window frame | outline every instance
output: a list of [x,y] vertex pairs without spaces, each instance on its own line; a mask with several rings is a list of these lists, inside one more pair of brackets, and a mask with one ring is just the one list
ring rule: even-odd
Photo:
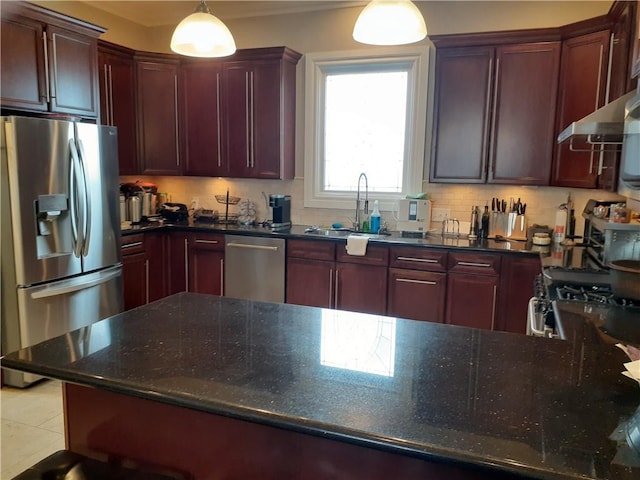
[[[328,71],[363,66],[363,72],[375,65],[406,64],[408,68],[406,138],[406,150],[403,165],[403,191],[399,193],[370,193],[369,197],[375,196],[383,210],[395,211],[398,198],[403,198],[406,194],[421,192],[424,173],[427,115],[429,57],[429,46],[409,46],[411,47],[377,48],[363,50],[310,53],[305,55],[305,138],[304,161],[304,206],[312,208],[343,209],[353,209],[353,203],[356,195],[356,191],[323,191],[323,166],[321,162],[324,136],[323,119],[320,115],[324,108],[324,83]],[[353,178],[355,190],[358,178]]]

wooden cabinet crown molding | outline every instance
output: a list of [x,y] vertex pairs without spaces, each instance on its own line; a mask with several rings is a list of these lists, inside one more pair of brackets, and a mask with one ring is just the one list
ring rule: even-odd
[[561,40],[560,29],[556,28],[542,28],[536,29],[485,32],[475,33],[452,34],[428,36],[436,48],[461,47],[486,46],[495,46],[511,44],[551,42]]
[[136,54],[135,50],[116,44],[103,40],[98,39],[98,48],[103,51],[111,53],[122,54],[127,55],[132,57]]
[[106,32],[105,28],[76,18],[65,15],[37,5],[26,2],[4,1],[1,4],[1,12],[3,18],[11,18],[17,16],[26,16],[34,20],[51,25],[67,29],[72,28],[75,32],[92,37],[97,38],[102,34]]

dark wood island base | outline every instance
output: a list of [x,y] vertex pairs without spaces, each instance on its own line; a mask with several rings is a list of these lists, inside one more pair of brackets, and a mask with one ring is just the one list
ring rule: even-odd
[[393,478],[408,480],[416,479],[479,480],[524,478],[517,475],[433,462],[354,444],[297,432],[98,389],[63,383],[67,449],[100,460],[112,462],[125,459],[182,474],[186,479],[296,479],[387,480]]

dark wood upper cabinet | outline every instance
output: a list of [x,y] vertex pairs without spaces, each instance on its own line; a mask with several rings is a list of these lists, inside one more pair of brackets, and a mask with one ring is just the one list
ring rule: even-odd
[[[591,113],[605,104],[609,53],[610,32],[608,29],[571,38],[563,42],[556,130],[558,134],[573,122]],[[581,143],[574,143],[573,151],[568,141],[556,146],[552,175],[552,185],[569,187],[596,188],[597,184],[599,156],[597,149],[590,151],[575,151],[591,149],[589,145]]]
[[97,117],[99,106],[97,60],[97,38],[105,29],[71,18],[34,5],[21,2],[3,2],[2,9],[1,46],[1,103],[3,108],[37,112],[59,113],[93,119]]
[[496,78],[490,149],[490,164],[488,182],[493,183],[529,185],[548,185],[555,138],[554,122],[557,97],[557,83],[560,61],[560,42],[547,42],[535,44],[500,46],[496,50]]
[[490,47],[440,48],[436,51],[434,121],[430,175],[430,182],[457,183],[484,183],[486,179],[487,149],[488,144],[491,90],[493,83],[493,73],[494,49]]
[[183,140],[183,174],[199,176],[225,176],[228,170],[222,156],[221,115],[221,61],[193,61],[184,63],[181,67],[181,75],[180,102],[182,109],[181,121],[184,133]]
[[295,83],[296,65],[301,55],[285,47],[242,50],[222,64],[222,85],[223,149],[224,161],[228,166],[228,176],[235,177],[275,179],[292,179],[294,174],[295,138]]
[[136,57],[137,91],[137,116],[138,150],[140,169],[139,173],[151,175],[181,175],[179,108],[178,104],[179,72],[179,63],[177,59],[167,56],[152,56]]
[[100,122],[105,125],[117,126],[118,130],[118,149],[119,169],[120,175],[129,175],[138,173],[137,158],[136,106],[135,85],[135,71],[133,57],[134,51],[103,42],[99,42],[98,49],[98,67],[100,78]]
[[635,1],[635,27],[632,31],[636,32],[632,36],[632,52],[631,65],[630,70],[632,78],[637,78],[640,74],[640,0]]
[[453,183],[491,183],[533,185],[548,185],[553,148],[553,123],[557,89],[555,79],[558,75],[560,56],[560,42],[539,42],[511,45],[440,48],[436,54],[436,83],[434,111],[434,128],[430,180],[434,182]]

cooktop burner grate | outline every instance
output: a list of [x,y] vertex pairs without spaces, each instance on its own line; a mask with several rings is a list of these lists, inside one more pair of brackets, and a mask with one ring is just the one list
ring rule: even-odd
[[560,285],[555,287],[557,299],[564,300],[578,301],[627,307],[640,307],[640,301],[617,297],[612,293],[611,288],[607,285],[595,285],[591,286],[581,285]]

